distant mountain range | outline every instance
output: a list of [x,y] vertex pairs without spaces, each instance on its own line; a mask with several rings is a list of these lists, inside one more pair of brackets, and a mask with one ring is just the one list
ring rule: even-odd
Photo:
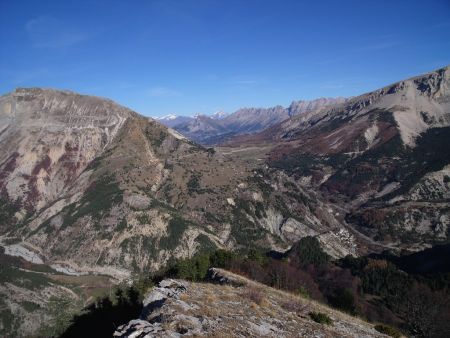
[[180,124],[186,123],[194,119],[194,117],[184,116],[178,116],[174,114],[171,114],[160,117],[153,118],[157,121],[170,128],[173,128]]
[[[285,251],[303,237],[314,236],[332,258],[386,251],[419,250],[450,239],[450,68],[445,68],[399,82],[357,97],[293,102],[289,107],[243,108],[227,116],[198,116],[169,128],[158,122],[175,121],[176,117],[170,116],[158,121],[140,115],[107,99],[50,89],[21,88],[0,97],[0,243],[6,256],[13,254],[59,271],[64,275],[90,273],[125,280],[135,273],[158,270],[173,259],[191,257],[196,253],[214,249],[241,250],[260,248]],[[2,310],[33,321],[23,302],[30,294],[28,284],[22,283],[24,271],[13,268],[0,283],[0,296]],[[29,321],[17,324],[22,335],[33,335]],[[47,317],[43,310],[50,299],[34,298],[43,319]],[[222,144],[216,149],[197,144]],[[48,282],[31,286],[37,290]],[[51,293],[39,292],[49,298]]]
[[219,111],[215,113],[210,115],[205,115],[199,114],[192,116],[179,116],[175,114],[170,114],[160,117],[154,117],[154,119],[166,126],[170,128],[175,128],[180,125],[186,124],[196,120],[202,117],[207,117],[213,120],[219,120],[224,118],[229,115],[228,114],[224,112]]
[[233,137],[240,135],[256,133],[294,116],[305,113],[309,113],[317,111],[325,107],[341,103],[346,102],[346,98],[337,97],[339,98],[322,98],[311,100],[293,101],[289,107],[276,106],[269,108],[243,108],[233,113],[229,114],[218,112],[212,115],[198,115],[193,117],[170,115],[155,119],[159,122],[178,131],[193,141],[206,145],[214,145],[225,141]]

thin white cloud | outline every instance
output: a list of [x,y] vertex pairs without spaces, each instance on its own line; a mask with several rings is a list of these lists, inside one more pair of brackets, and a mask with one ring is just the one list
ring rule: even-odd
[[240,75],[236,75],[223,80],[223,84],[231,86],[235,88],[249,89],[265,85],[266,85],[270,82],[267,79],[263,78],[257,78],[250,76]]
[[179,91],[165,87],[152,87],[154,88],[150,88],[148,92],[150,96],[155,97],[169,97],[180,96],[181,94]]
[[386,42],[382,42],[370,44],[365,46],[361,47],[361,50],[381,50],[388,49],[395,46],[399,45],[399,43],[394,41],[390,41]]
[[70,27],[62,21],[49,16],[41,16],[29,20],[25,25],[25,29],[28,34],[33,47],[40,48],[62,48],[72,46],[88,39],[89,35],[77,29]]
[[259,82],[255,80],[239,80],[235,81],[235,84],[242,85],[251,85],[258,84]]

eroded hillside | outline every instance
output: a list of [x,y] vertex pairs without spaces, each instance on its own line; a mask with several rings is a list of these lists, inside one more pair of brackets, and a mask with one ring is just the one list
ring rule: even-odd
[[268,164],[276,170],[280,169],[301,183],[302,188],[318,191],[323,198],[339,206],[339,213],[345,217],[342,221],[387,247],[396,248],[417,249],[421,246],[447,240],[449,233],[449,178],[450,154],[447,145],[450,139],[450,71],[448,67],[427,74],[403,81],[355,98],[329,109],[297,116],[254,136],[234,140],[231,146],[269,147],[266,159]]
[[327,246],[337,257],[356,252],[356,245],[350,233],[344,233],[334,215],[327,212],[329,206],[317,199],[314,191],[305,191],[285,175],[269,172],[256,161],[228,155],[192,143],[174,131],[107,100],[51,90],[33,89],[22,89],[1,98],[1,117],[6,123],[1,136],[7,147],[2,149],[1,173],[2,213],[2,235],[7,247],[12,243],[33,251],[46,263],[82,272],[104,273],[122,279],[134,272],[158,269],[170,259],[188,257],[199,251],[218,247],[233,249],[251,246],[269,247],[281,250],[287,248],[289,244],[308,234],[323,233],[334,238]]

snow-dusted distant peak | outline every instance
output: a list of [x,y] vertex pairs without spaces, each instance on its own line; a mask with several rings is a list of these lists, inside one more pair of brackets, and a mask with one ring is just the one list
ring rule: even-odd
[[186,123],[189,121],[193,120],[193,118],[189,116],[180,116],[173,114],[169,114],[161,117],[156,117],[155,120],[164,125],[170,128],[172,128],[180,124]]
[[161,117],[157,117],[154,119],[158,120],[162,120],[167,121],[175,120],[178,116],[174,114],[169,114]]
[[211,115],[212,118],[215,119],[222,119],[229,115],[228,113],[222,111],[218,111]]

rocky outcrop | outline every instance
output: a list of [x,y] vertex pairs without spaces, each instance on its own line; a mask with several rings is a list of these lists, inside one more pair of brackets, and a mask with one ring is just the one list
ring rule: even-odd
[[[360,320],[305,299],[262,285],[220,269],[214,269],[211,273],[213,280],[220,280],[221,284],[201,283],[173,280],[164,280],[144,298],[144,309],[139,319],[133,320],[117,329],[113,337],[178,337],[185,336],[208,337],[214,336],[227,337],[349,337],[383,337],[371,325]],[[333,324],[327,325],[316,323],[307,315],[311,311],[318,311],[326,313],[332,318]]]
[[179,281],[174,280],[170,279],[167,279],[160,282],[158,287],[153,288],[152,292],[144,299],[143,304],[143,310],[141,314],[141,318],[149,321],[153,321],[156,318],[162,314],[159,311],[164,304],[168,299],[175,299],[179,300],[181,294],[186,292],[186,285]]
[[[140,319],[130,321],[129,323],[118,328],[113,337],[177,337],[184,333],[195,334],[200,334],[203,330],[199,319],[195,317],[184,314],[178,313],[168,306],[175,303],[177,307],[181,307],[185,311],[196,308],[181,300],[181,296],[187,292],[186,282],[169,279],[161,281],[143,300],[143,308]],[[173,330],[167,329],[164,324],[176,321],[184,325],[184,329]]]
[[[131,337],[135,338],[154,337],[159,333],[161,333],[162,329],[161,325],[156,324],[152,324],[147,321],[139,319],[131,320],[128,324],[120,326],[117,329],[114,333],[113,337]],[[173,337],[168,335],[167,337]],[[174,336],[178,338],[178,335]]]
[[220,269],[214,268],[210,268],[207,273],[206,277],[209,282],[213,283],[217,283],[223,285],[227,285],[236,287],[240,287],[245,285],[245,284],[241,278],[235,278],[237,277],[230,274],[229,274],[224,273],[224,271]]

